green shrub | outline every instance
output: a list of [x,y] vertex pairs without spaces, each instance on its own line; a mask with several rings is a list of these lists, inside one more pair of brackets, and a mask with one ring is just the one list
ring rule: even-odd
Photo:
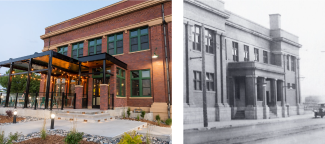
[[0,136],[0,144],[4,144],[5,140],[5,136],[4,138],[5,132],[3,131],[1,131]]
[[72,131],[68,133],[64,140],[66,144],[77,144],[82,140],[84,133],[82,132],[80,133],[76,131]]
[[161,122],[160,120],[157,120],[157,123],[159,127]]
[[123,111],[122,116],[123,118],[127,117],[125,115],[125,111]]
[[161,120],[159,115],[160,114],[156,115],[156,120],[159,121]]
[[129,119],[131,112],[129,111],[131,111],[129,107],[128,106],[127,114]]
[[46,123],[46,119],[44,117],[43,126],[40,132],[41,136],[42,139],[45,140],[47,136],[47,134],[45,128]]
[[172,119],[168,118],[165,122],[167,125],[171,125],[172,123]]
[[146,113],[145,111],[141,111],[141,116],[143,119]]
[[138,114],[136,118],[137,120],[138,122],[140,120],[140,116]]
[[17,132],[13,134],[10,132],[9,134],[9,138],[7,144],[12,144],[12,141],[14,141],[18,140],[19,134],[18,132]]
[[120,144],[142,144],[142,140],[141,139],[142,135],[136,135],[136,131],[134,130],[131,132],[126,133],[125,131],[124,136],[123,134],[119,143]]

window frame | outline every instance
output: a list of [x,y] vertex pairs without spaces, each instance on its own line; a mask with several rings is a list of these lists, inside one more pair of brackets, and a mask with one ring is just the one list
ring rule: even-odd
[[88,55],[89,57],[90,49],[89,51],[90,47],[90,42],[94,40],[94,42],[95,42],[93,46],[94,46],[94,54],[92,55],[100,54],[98,53],[97,52],[97,45],[100,45],[98,44],[97,44],[97,40],[101,39],[101,45],[100,43],[101,47],[101,51],[102,50],[102,46],[103,42],[101,37],[99,38],[95,38],[88,41]]
[[215,78],[214,73],[212,73],[206,72],[206,90],[209,91],[213,91],[211,92],[215,91],[215,87],[214,78]]
[[268,52],[267,51],[263,51],[263,63],[269,64],[268,63]]
[[[194,79],[193,77],[194,85],[194,90],[201,91],[202,91],[202,72],[200,71],[193,70],[195,71],[193,71],[194,75]],[[199,79],[198,80],[196,76],[197,74],[198,72],[200,75]],[[199,89],[197,87],[197,83],[199,83],[200,84]]]
[[[125,53],[124,52],[124,46],[123,44],[124,40],[123,42],[124,37],[123,32],[122,33],[118,33],[110,35],[107,36],[107,53],[111,55],[116,55]],[[118,41],[122,41],[122,53],[117,53],[117,43]],[[114,43],[114,54],[110,54],[109,51],[109,43],[113,43],[112,42]],[[114,36],[114,40],[112,41],[109,40],[109,37],[111,37]],[[118,34],[119,35],[122,35],[122,38],[121,39],[117,39]]]
[[288,55],[286,56],[287,62],[287,70],[290,70],[290,61],[289,63],[290,57],[289,59],[290,55]]
[[[118,95],[116,92],[116,96],[119,97],[126,97],[126,85],[125,76],[126,78],[125,74],[126,76],[126,71],[120,68],[117,68],[118,74],[116,74],[116,77],[119,78],[119,82],[120,86],[119,84],[119,89],[116,88],[119,94],[122,94],[122,80],[124,80],[124,95]],[[121,76],[121,75],[124,71],[124,76]],[[116,80],[118,80],[117,78]]]
[[234,62],[238,62],[239,61],[238,52],[238,43],[233,41],[232,44],[233,49],[232,47],[233,60]]
[[[131,70],[130,73],[130,97],[152,97],[152,91],[151,76],[151,70],[149,69],[143,69],[141,70]],[[149,78],[150,84],[150,95],[148,96],[143,96],[143,91],[142,82],[143,78],[144,80],[148,80]],[[133,96],[132,93],[132,80],[139,80],[139,96]],[[138,71],[139,73],[139,78],[133,78],[132,73],[134,71]],[[142,77],[142,71],[149,71],[149,77]]]
[[[150,49],[149,32],[149,27],[140,27],[142,28],[133,29],[129,31],[129,48],[130,46],[129,50],[130,52],[134,52],[148,50]],[[141,49],[141,36],[143,36],[146,35],[148,36],[148,49]],[[131,43],[131,39],[137,37],[138,43],[138,50],[134,51],[132,51]],[[139,32],[137,34],[137,36],[131,36],[132,31],[133,32],[135,31]],[[141,30],[144,30],[142,29],[147,29],[147,33],[145,34],[141,34]]]
[[295,57],[293,56],[291,56],[291,71],[295,72]]
[[245,45],[244,46],[244,61],[249,61],[249,46]]
[[[214,43],[213,31],[208,29],[205,29],[205,34],[204,32],[205,37],[204,35],[205,45],[206,53],[213,54],[214,54],[214,47],[213,43]],[[208,41],[210,42],[208,45]]]
[[[67,51],[68,53],[68,45],[64,46],[58,47],[58,53],[62,54],[63,55],[68,56]],[[63,49],[66,48],[66,50],[65,50],[61,52],[60,53],[61,49]],[[63,53],[67,52],[66,53],[66,54]]]
[[[192,48],[193,50],[201,52],[202,51],[201,42],[201,26],[197,25],[195,25],[191,27],[192,31],[192,36],[193,34],[192,39],[193,43],[192,44]],[[198,39],[196,41],[196,34],[197,36]],[[197,29],[197,27],[199,31],[198,32],[196,31]]]
[[[73,56],[74,45],[78,45],[76,51],[77,49],[77,57],[74,59],[77,59],[78,61],[79,56],[80,58],[79,53],[80,48],[83,52],[84,46],[84,42],[77,42],[79,43],[72,44],[71,57],[74,58]],[[81,49],[80,44],[82,44],[82,48]],[[83,55],[82,54],[82,56],[83,56]]]
[[258,48],[254,48],[254,60],[258,62],[259,62],[259,49]]

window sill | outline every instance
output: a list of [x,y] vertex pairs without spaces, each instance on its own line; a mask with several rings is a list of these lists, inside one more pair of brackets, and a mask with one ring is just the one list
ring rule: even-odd
[[130,54],[141,52],[150,51],[150,49],[145,49],[147,50],[143,50],[131,52],[127,53]]
[[120,56],[125,54],[123,53],[121,54],[120,54],[111,55],[115,57],[116,56]]
[[198,53],[202,53],[202,51],[200,51],[192,49],[193,52]]
[[116,98],[128,98],[125,96],[116,96]]
[[128,97],[131,99],[152,99],[154,97]]

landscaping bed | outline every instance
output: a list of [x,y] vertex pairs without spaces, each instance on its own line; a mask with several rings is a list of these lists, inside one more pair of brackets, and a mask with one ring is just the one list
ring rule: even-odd
[[[19,144],[65,144],[64,139],[64,137],[63,136],[53,135],[49,135],[49,137],[48,135],[44,141],[42,138],[34,138],[20,142],[16,143]],[[82,140],[82,141],[78,142],[81,144],[97,144],[94,142],[90,142]]]
[[[0,123],[13,123],[13,117],[9,118],[8,116],[0,115]],[[26,119],[22,117],[21,117],[16,117],[16,122],[20,122],[21,121]]]
[[[139,121],[143,122],[148,123],[152,125],[154,125],[162,127],[166,127],[170,128],[172,126],[168,125],[167,125],[161,122],[159,126],[158,123],[154,121],[144,120],[146,119],[140,119]],[[138,121],[137,119],[133,118],[122,118],[120,119],[131,120]]]

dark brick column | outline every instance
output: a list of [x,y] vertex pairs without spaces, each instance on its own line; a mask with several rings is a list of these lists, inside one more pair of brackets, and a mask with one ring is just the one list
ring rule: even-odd
[[67,56],[70,57],[71,57],[72,51],[72,44],[69,44],[68,47]]
[[108,108],[108,84],[100,84],[100,110],[107,110]]
[[102,53],[107,53],[107,36],[103,36],[102,39]]
[[85,40],[84,43],[83,52],[83,56],[88,56],[88,40]]
[[[90,74],[90,77],[88,79],[88,102],[87,106],[89,106],[86,108],[91,109],[92,109],[92,103],[93,89],[93,79]],[[92,71],[92,69],[89,69],[89,73],[93,72]]]
[[[116,72],[116,66],[115,64],[111,66],[111,73],[115,74],[114,75],[110,77],[109,83],[110,93],[111,94],[113,94],[114,99],[114,103],[113,107],[117,105],[116,100],[117,100],[115,96],[116,96],[116,74],[115,76]],[[101,100],[102,102],[102,99]]]
[[82,109],[82,104],[83,90],[83,86],[81,85],[75,85],[76,98],[75,102],[76,101],[75,105],[76,104],[75,108],[76,106],[76,109]]

